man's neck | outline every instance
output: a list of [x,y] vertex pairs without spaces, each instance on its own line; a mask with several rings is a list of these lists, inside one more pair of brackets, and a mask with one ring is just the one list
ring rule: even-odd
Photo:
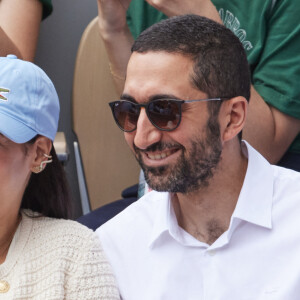
[[222,159],[213,176],[210,180],[208,186],[202,187],[195,192],[187,194],[182,194],[178,193],[172,195],[172,202],[179,226],[189,233],[197,239],[208,244],[212,244],[217,239],[228,229],[231,217],[235,208],[243,183],[246,172],[248,160],[243,155],[240,150],[236,153],[232,153],[233,149],[223,150]]

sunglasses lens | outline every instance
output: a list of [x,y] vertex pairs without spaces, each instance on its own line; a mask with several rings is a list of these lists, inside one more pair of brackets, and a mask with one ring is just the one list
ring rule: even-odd
[[139,111],[140,111],[139,107],[135,106],[133,103],[125,101],[115,102],[113,109],[114,116],[118,124],[124,131],[128,131],[129,132],[135,130],[136,128],[137,123],[139,115]]
[[172,100],[159,100],[151,102],[150,101],[148,108],[148,116],[153,123],[158,127],[161,129],[166,130],[171,130],[175,129],[178,125],[180,121],[180,113],[181,115],[180,105],[181,104],[176,101]]

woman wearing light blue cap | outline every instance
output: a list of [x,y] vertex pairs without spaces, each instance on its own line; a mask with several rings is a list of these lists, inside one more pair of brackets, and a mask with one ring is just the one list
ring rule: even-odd
[[62,219],[67,219],[69,215],[69,197],[63,170],[59,163],[52,145],[57,129],[59,114],[59,101],[53,84],[44,72],[34,64],[20,60],[13,56],[0,59],[0,220],[0,299],[120,299],[110,267],[107,262],[97,239],[92,231],[73,221]]

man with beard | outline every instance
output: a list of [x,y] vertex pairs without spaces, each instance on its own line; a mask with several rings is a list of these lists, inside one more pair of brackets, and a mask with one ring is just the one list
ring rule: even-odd
[[299,187],[300,177],[299,173],[271,165],[245,141],[241,141],[241,132],[244,127],[250,95],[250,76],[245,52],[238,38],[227,28],[206,18],[194,15],[187,15],[168,19],[152,26],[141,34],[132,47],[132,54],[128,65],[125,86],[121,99],[110,103],[116,123],[125,133],[125,138],[145,173],[146,182],[153,190],[98,229],[97,233],[116,276],[122,299],[152,300],[157,299],[225,299],[297,299],[300,291],[299,235],[295,229],[300,225]]

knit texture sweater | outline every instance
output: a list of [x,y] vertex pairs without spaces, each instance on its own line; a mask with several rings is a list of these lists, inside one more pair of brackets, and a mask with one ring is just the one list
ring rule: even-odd
[[29,300],[60,300],[64,299],[68,300],[107,299],[120,299],[111,268],[106,259],[97,237],[95,236],[94,232],[78,223],[73,221],[49,218],[45,217],[38,217],[29,210],[22,211],[22,220],[15,234],[5,261],[0,267],[0,283],[9,283],[9,290],[0,294],[0,299]]

